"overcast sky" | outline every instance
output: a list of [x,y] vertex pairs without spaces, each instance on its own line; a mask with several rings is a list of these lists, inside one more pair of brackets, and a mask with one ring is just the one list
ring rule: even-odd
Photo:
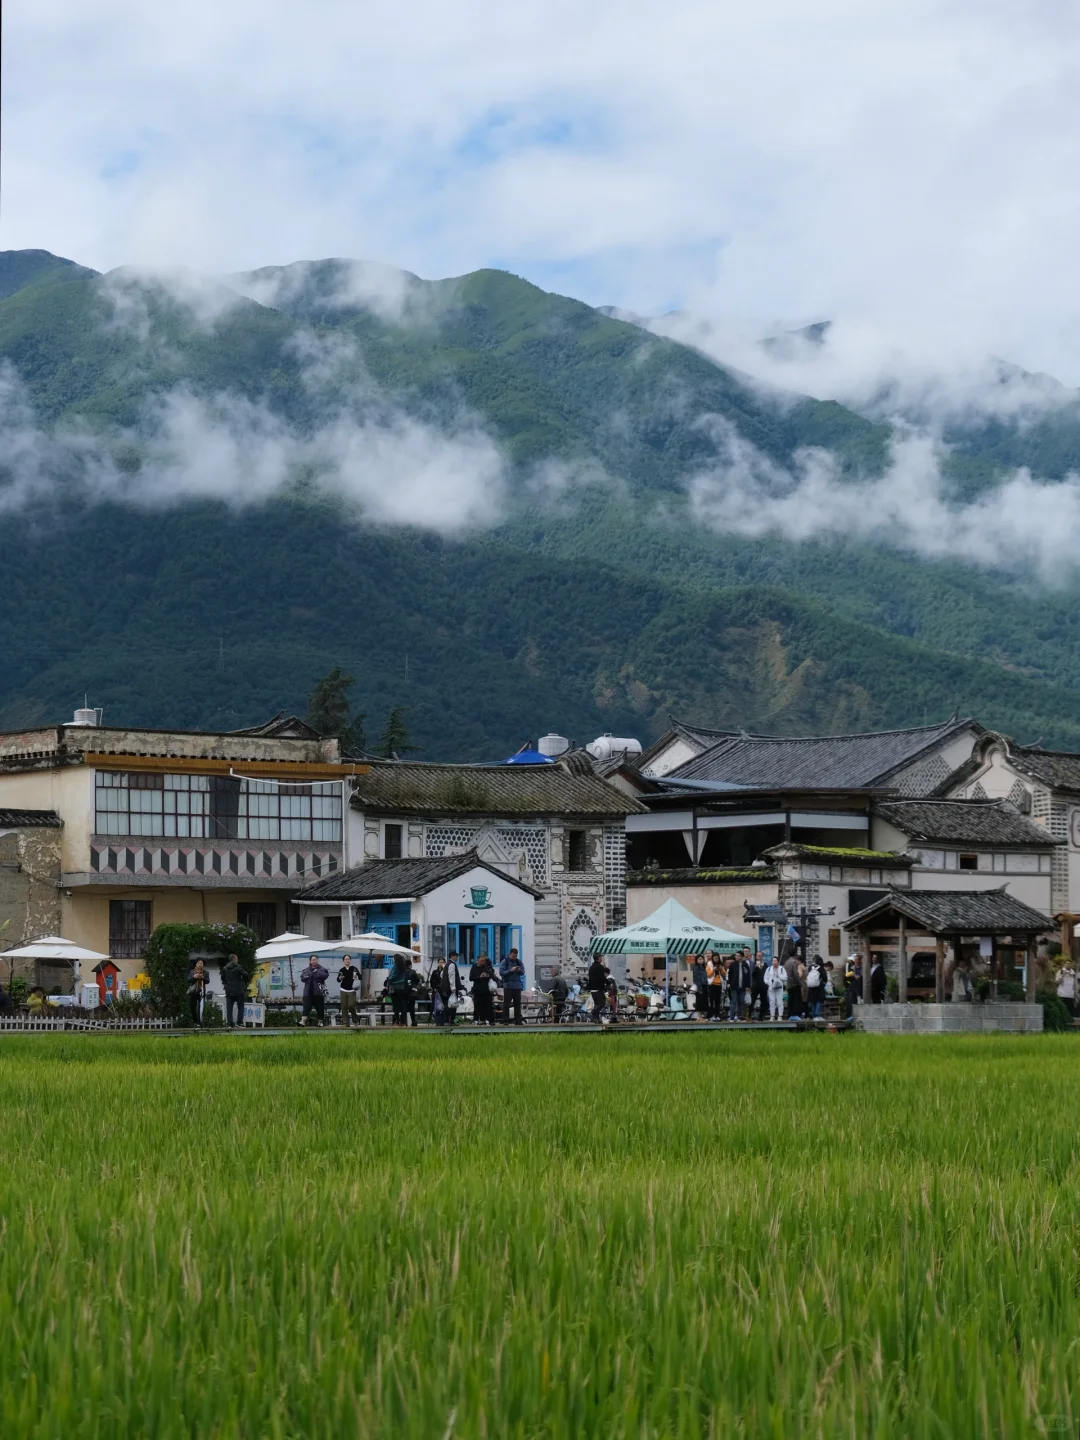
[[2,246],[46,248],[102,269],[133,261],[223,271],[332,255],[387,261],[433,278],[494,264],[593,303],[614,303],[649,315],[677,306],[750,331],[833,316],[924,358],[990,351],[1080,385],[1080,186],[1080,9],[1074,0],[754,0],[547,0],[462,0],[454,6],[429,0],[187,0],[180,6],[136,0],[8,0],[4,7]]

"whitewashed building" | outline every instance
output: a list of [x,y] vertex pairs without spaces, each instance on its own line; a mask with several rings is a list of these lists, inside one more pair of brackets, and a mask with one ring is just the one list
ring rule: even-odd
[[[598,776],[589,757],[574,752],[551,764],[483,766],[373,760],[355,780],[349,813],[348,845],[351,867],[376,861],[453,859],[472,853],[481,864],[536,892],[533,943],[524,959],[540,971],[558,964],[572,974],[586,967],[592,936],[626,922],[626,816],[643,810],[641,803]],[[475,929],[466,906],[444,923],[460,925],[458,949],[467,961],[483,933]],[[422,935],[425,950],[432,937]]]

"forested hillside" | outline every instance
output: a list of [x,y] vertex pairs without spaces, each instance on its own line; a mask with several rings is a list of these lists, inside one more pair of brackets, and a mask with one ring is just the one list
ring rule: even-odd
[[[917,558],[886,546],[741,538],[702,527],[687,501],[687,479],[734,445],[754,457],[756,484],[776,487],[804,446],[832,451],[853,503],[887,463],[889,429],[834,404],[771,393],[691,350],[494,270],[440,283],[333,261],[219,280],[95,274],[40,252],[0,256],[2,454],[0,724],[62,718],[85,693],[116,722],[240,727],[278,708],[301,709],[315,678],[336,663],[358,675],[357,699],[374,729],[393,705],[407,705],[413,737],[427,758],[494,758],[552,726],[583,740],[600,730],[653,736],[671,711],[703,722],[783,731],[864,728],[935,719],[958,708],[1024,737],[1080,747],[1080,622],[1072,588],[1038,589],[1023,575]],[[987,474],[1023,449],[1024,435],[993,435],[977,462]]]

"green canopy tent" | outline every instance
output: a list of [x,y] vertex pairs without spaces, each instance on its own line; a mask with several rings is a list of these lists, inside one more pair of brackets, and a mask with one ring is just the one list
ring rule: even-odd
[[754,943],[751,937],[731,932],[701,920],[674,899],[669,899],[654,912],[636,924],[595,936],[589,946],[592,954],[656,955],[662,952],[665,957],[665,994],[669,995],[668,964],[671,957],[681,958],[689,954],[700,954],[710,949],[719,954],[731,954]]

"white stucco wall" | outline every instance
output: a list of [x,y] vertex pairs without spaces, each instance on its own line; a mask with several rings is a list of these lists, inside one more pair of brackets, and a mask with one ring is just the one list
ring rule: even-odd
[[646,776],[659,778],[667,775],[680,765],[700,754],[702,747],[692,745],[680,736],[675,736],[667,747],[651,760],[643,772]]
[[0,774],[0,807],[55,810],[64,824],[61,833],[61,870],[65,873],[88,871],[90,864],[90,837],[93,821],[94,787],[94,769],[80,765],[41,771]]

